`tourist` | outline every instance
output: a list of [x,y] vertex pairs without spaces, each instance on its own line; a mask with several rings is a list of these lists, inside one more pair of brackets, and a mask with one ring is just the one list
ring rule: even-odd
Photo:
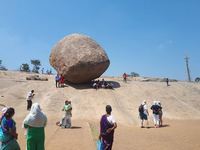
[[126,82],[127,82],[127,74],[125,72],[123,75],[123,81]]
[[159,115],[159,126],[162,127],[163,123],[163,118],[162,120],[163,113],[161,103],[160,101],[157,101],[157,105],[160,106]]
[[59,82],[60,86],[60,87],[64,87],[65,79],[63,75],[61,74]]
[[8,108],[2,119],[1,123],[0,132],[0,140],[1,144],[0,149],[3,150],[20,150],[20,149],[19,145],[17,141],[18,135],[16,132],[16,124],[14,120],[13,121],[13,117],[15,113],[15,112],[14,108],[10,107],[11,108]]
[[144,128],[144,121],[146,121],[146,125],[148,128],[148,115],[149,117],[148,109],[146,101],[142,101],[144,102],[139,106],[138,112],[139,110],[139,114],[141,121],[141,128]]
[[166,83],[168,87],[169,85],[169,80],[170,79],[166,78]]
[[107,105],[106,108],[106,114],[102,116],[100,123],[100,133],[99,138],[102,142],[102,144],[103,150],[112,150],[113,141],[114,137],[114,132],[117,126],[117,124],[113,116],[111,115],[112,109],[110,105]]
[[44,143],[45,145],[45,132],[44,127],[45,127],[47,122],[47,118],[45,114],[41,111],[40,105],[38,103],[34,103],[31,108],[30,112],[26,117],[23,122],[23,126],[26,130],[27,128],[26,139],[26,149],[29,150],[44,150],[45,148]]
[[162,108],[158,105],[157,104],[156,100],[155,102],[154,100],[152,107],[151,105],[151,109],[153,113],[153,115],[154,127],[157,128],[159,127],[159,120],[160,122],[159,116],[159,112],[161,109]]
[[57,89],[59,87],[59,83],[60,77],[58,73],[55,78],[56,86]]
[[102,88],[106,88],[106,83],[104,79],[103,78],[100,84],[101,89]]
[[71,122],[72,112],[72,108],[71,101],[66,100],[64,106],[62,110],[63,111],[65,112],[64,116],[59,123],[58,121],[57,124],[57,125],[62,127],[63,128],[71,128]]
[[31,110],[30,109],[32,105],[32,100],[35,94],[34,95],[34,90],[30,90],[32,91],[28,93],[27,98],[27,110]]
[[99,87],[100,89],[100,80],[96,80],[98,81],[94,81],[93,85],[92,85],[94,89],[95,87],[96,91]]

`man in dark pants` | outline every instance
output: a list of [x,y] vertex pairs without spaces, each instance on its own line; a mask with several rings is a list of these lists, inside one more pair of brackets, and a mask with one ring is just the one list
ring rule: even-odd
[[167,86],[169,86],[169,79],[167,77],[166,80]]
[[27,98],[27,110],[31,110],[30,109],[32,105],[32,100],[35,94],[34,95],[34,90],[30,90],[32,91],[28,93]]
[[59,84],[60,78],[59,74],[58,73],[55,78],[56,86],[56,88],[61,86]]

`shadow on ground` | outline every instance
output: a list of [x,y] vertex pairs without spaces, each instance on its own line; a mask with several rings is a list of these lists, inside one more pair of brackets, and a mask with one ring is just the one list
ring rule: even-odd
[[[88,83],[80,84],[66,83],[67,85],[72,87],[76,89],[81,89],[79,90],[84,89],[94,89],[92,86],[92,82]],[[120,83],[115,81],[105,81],[109,84],[112,85],[113,88],[112,89],[102,88],[99,89],[111,90],[114,90],[116,88],[120,88]]]
[[81,129],[83,127],[76,126],[72,126],[71,129]]
[[[158,128],[163,128],[170,127],[170,125],[169,124],[165,124],[161,126]],[[156,128],[153,126],[149,126],[144,128],[150,129],[151,128]]]

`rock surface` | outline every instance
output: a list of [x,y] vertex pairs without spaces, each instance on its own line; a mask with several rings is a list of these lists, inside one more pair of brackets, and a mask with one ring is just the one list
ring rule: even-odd
[[48,81],[48,78],[44,77],[40,77],[39,75],[33,75],[26,77],[26,80],[37,80],[44,81]]
[[66,81],[73,83],[84,83],[92,80],[99,77],[105,72],[108,67],[110,63],[109,59],[107,55],[100,45],[98,44],[88,36],[77,34],[72,34],[70,35],[65,37],[56,44],[52,49],[50,56],[50,63],[58,73],[63,75],[64,76]]

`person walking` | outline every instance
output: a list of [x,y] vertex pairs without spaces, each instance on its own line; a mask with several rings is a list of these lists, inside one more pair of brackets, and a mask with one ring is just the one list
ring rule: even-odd
[[143,102],[139,107],[138,112],[139,110],[139,114],[141,121],[141,128],[144,128],[144,120],[146,123],[147,128],[149,124],[148,123],[148,118],[149,114],[148,110],[147,103],[148,102],[144,101]]
[[16,131],[16,123],[13,118],[13,117],[15,113],[15,112],[14,108],[10,107],[11,108],[8,108],[2,117],[1,121],[0,134],[0,150],[20,150],[20,147],[17,141],[18,135]]
[[34,90],[32,90],[28,93],[27,98],[27,110],[31,110],[30,109],[32,105],[32,100],[35,94],[34,95]]
[[166,83],[168,87],[169,85],[169,80],[170,79],[166,78]]
[[109,105],[107,105],[106,108],[106,114],[105,114],[101,117],[100,124],[100,133],[99,138],[102,142],[102,146],[103,150],[112,150],[112,148],[114,137],[114,132],[117,127],[117,124],[114,118],[111,114],[112,110],[112,107]]
[[26,135],[26,149],[29,150],[45,150],[45,132],[44,128],[45,128],[47,122],[47,118],[45,114],[41,111],[40,105],[38,103],[34,103],[31,108],[30,112],[26,117],[23,122],[23,127],[27,130]]
[[126,82],[127,82],[127,74],[125,72],[123,75],[123,81]]
[[159,115],[159,126],[162,127],[163,123],[163,118],[162,120],[163,113],[161,103],[160,101],[157,101],[157,105],[160,106]]
[[161,109],[161,108],[159,105],[158,106],[156,101],[154,101],[152,106],[151,107],[151,108],[153,115],[154,127],[157,128],[159,127],[159,123],[160,121],[159,116],[159,112]]

